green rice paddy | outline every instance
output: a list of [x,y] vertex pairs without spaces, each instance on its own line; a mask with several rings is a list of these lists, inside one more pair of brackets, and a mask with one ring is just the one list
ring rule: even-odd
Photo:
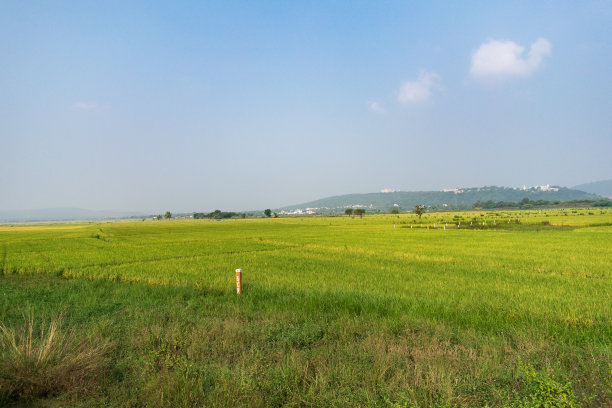
[[[427,213],[421,220],[413,214],[387,215],[294,217],[266,219],[131,221],[0,225],[0,320],[8,325],[19,325],[26,309],[43,318],[63,312],[66,330],[113,343],[113,354],[107,359],[108,375],[84,396],[61,392],[39,400],[50,406],[413,406],[539,406],[536,401],[569,401],[565,406],[612,406],[612,209],[572,209]],[[234,269],[243,270],[244,294],[236,297]],[[20,403],[19,397],[4,390],[4,402]]]

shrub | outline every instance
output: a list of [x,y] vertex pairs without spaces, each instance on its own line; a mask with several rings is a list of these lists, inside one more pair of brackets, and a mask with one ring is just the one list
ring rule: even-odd
[[530,391],[530,395],[512,405],[513,408],[580,408],[582,405],[574,393],[570,382],[561,384],[548,376],[544,374],[538,373],[531,367],[523,367],[524,375],[523,381],[526,382],[527,387]]
[[24,316],[24,325],[14,328],[0,322],[0,401],[15,400],[29,400],[66,393],[71,394],[81,394],[93,388],[104,375],[111,344],[105,341],[95,342],[90,339],[79,339],[74,332],[62,330],[62,316],[52,317],[48,323],[42,321],[38,326],[31,312]]

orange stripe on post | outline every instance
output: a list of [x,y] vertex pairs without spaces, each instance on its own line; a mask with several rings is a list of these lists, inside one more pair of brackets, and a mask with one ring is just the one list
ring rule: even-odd
[[242,291],[242,273],[241,269],[236,269],[236,285],[237,295],[241,295]]

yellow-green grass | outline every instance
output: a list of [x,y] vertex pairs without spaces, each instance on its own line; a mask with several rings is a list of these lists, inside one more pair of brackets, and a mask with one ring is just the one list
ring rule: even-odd
[[[150,374],[170,389],[165,395],[181,396],[177,388],[194,393],[194,404],[224,405],[223,393],[234,396],[241,405],[268,405],[283,387],[297,387],[297,394],[284,394],[272,404],[319,405],[416,404],[420,406],[465,405],[471,406],[517,404],[529,393],[528,387],[516,388],[526,364],[563,383],[570,381],[582,404],[594,406],[612,403],[612,226],[611,209],[578,209],[426,213],[421,220],[413,214],[390,215],[294,217],[265,219],[137,221],[0,225],[0,264],[4,277],[1,283],[11,290],[2,299],[1,319],[17,322],[21,302],[39,309],[72,308],[77,323],[86,327],[89,314],[94,322],[109,318],[121,331],[158,330],[156,344],[143,346],[136,338],[126,342],[138,359],[167,336],[189,350],[198,336],[207,340],[206,349],[217,358],[207,392],[195,393],[194,377],[201,381],[202,375],[169,374],[153,363]],[[94,304],[101,299],[96,282],[124,294],[108,302],[121,304],[130,314],[147,307],[154,323],[170,309],[182,319],[187,318],[179,300],[163,305],[164,291],[201,307],[195,309],[194,326],[180,338],[179,322],[168,322],[170,330],[146,320],[126,321],[119,315],[100,313]],[[60,298],[67,285],[91,296],[80,304],[73,296],[68,307]],[[131,398],[115,390],[121,386],[111,383],[104,392],[115,406]],[[235,394],[225,389],[228,377],[243,376],[247,387]],[[234,269],[243,269],[244,295],[238,300],[235,295]],[[203,350],[180,355],[203,370]],[[227,344],[221,334],[202,333],[210,328],[247,344]],[[142,296],[143,285],[152,285],[154,303]],[[272,382],[259,390],[244,377]],[[146,404],[164,406],[160,395]],[[241,392],[250,390],[256,396],[250,401]],[[176,352],[160,351],[174,359]],[[227,364],[228,352],[236,365]],[[373,369],[371,376],[359,371]],[[34,277],[41,276],[39,288]]]

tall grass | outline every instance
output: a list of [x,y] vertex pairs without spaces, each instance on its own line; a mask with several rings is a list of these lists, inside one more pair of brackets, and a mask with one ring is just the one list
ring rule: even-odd
[[74,394],[82,394],[94,388],[105,372],[110,346],[108,342],[95,342],[89,339],[82,339],[72,331],[62,330],[63,315],[51,317],[48,322],[42,321],[38,323],[34,316],[34,312],[24,313],[24,323],[16,328],[0,322],[0,401],[17,400],[28,400],[56,395],[61,393]]

